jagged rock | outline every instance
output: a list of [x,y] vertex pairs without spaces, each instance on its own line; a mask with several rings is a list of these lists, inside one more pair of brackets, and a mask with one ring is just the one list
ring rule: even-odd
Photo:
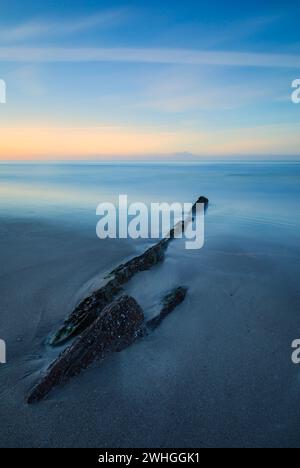
[[126,348],[139,338],[141,338],[158,327],[161,323],[186,297],[187,288],[183,287],[178,287],[173,290],[164,297],[162,303],[162,308],[158,316],[145,323],[144,318],[144,314],[141,308],[134,298],[124,295],[114,301],[103,309],[99,316],[69,347],[65,349],[55,361],[51,364],[43,378],[31,392],[27,400],[29,404],[40,401],[56,386],[64,383],[73,376],[78,374],[96,359],[102,360],[112,352],[119,352]]
[[49,368],[45,375],[37,386],[33,389],[28,398],[28,403],[36,402],[44,398],[50,391],[54,387],[65,382],[74,375],[78,374],[90,364],[95,358],[103,359],[112,352],[120,351],[128,346],[132,343],[140,336],[144,335],[144,315],[142,310],[134,298],[127,296],[122,296],[103,309],[98,318],[78,338],[75,342],[65,349]]
[[196,213],[197,204],[203,204],[204,206],[204,214],[208,208],[209,202],[208,198],[201,196],[201,198],[200,196],[194,205],[193,204],[192,211],[192,220],[194,221]]
[[120,285],[125,283],[131,279],[136,273],[150,269],[153,266],[160,262],[164,260],[164,255],[168,245],[169,239],[164,239],[147,250],[142,254],[117,267],[111,274],[114,275],[117,281]]
[[[128,346],[138,338],[158,327],[174,308],[184,300],[187,292],[187,288],[181,287],[175,289],[165,296],[162,303],[162,308],[159,315],[149,321],[145,324],[143,311],[134,298],[127,296],[116,297],[122,290],[122,285],[129,281],[136,273],[147,270],[163,260],[169,243],[174,237],[176,225],[166,237],[140,255],[119,266],[108,275],[104,282],[103,286],[79,304],[65,321],[63,325],[53,337],[49,343],[55,346],[78,334],[82,333],[50,366],[39,384],[33,389],[28,398],[28,404],[38,401],[45,397],[53,387],[65,382],[71,377],[79,373],[89,365],[96,358],[103,359],[112,352],[120,351]],[[206,211],[209,202],[206,197],[200,197],[192,207],[191,220],[195,217],[197,203],[203,203]],[[185,224],[184,220],[180,222],[184,230]]]
[[[122,286],[130,280],[137,273],[149,269],[163,260],[170,241],[175,238],[175,230],[179,227],[176,225],[170,232],[168,236],[160,241],[156,244],[148,249],[142,254],[133,258],[126,263],[120,265],[108,275],[102,287],[80,303],[65,321],[62,326],[49,341],[52,346],[56,346],[62,344],[72,337],[77,335],[87,328],[98,317],[101,312],[118,294],[122,290]],[[192,211],[192,219],[195,216],[197,203],[203,203],[206,210],[210,201],[202,195],[193,206]],[[182,225],[183,231],[185,226],[184,221],[180,221],[177,225]]]
[[204,196],[200,196],[193,206],[193,209],[195,209],[197,204],[204,204],[204,208],[205,210],[207,209],[209,204],[209,200],[208,198]]
[[119,266],[113,271],[109,275],[106,280],[105,285],[95,292],[89,297],[80,303],[65,321],[63,325],[50,340],[50,344],[54,346],[61,345],[70,338],[80,333],[85,329],[98,317],[101,312],[117,295],[122,290],[121,286],[130,280],[138,272],[147,270],[163,260],[169,239],[164,239],[149,249],[139,256],[135,257],[126,263]]
[[161,323],[179,304],[183,302],[187,294],[188,288],[184,287],[179,287],[174,289],[169,293],[165,296],[162,302],[162,308],[160,314],[150,320],[146,324],[147,328],[152,331],[158,327]]
[[176,238],[176,234],[178,233],[180,238],[183,232],[185,232],[186,226],[187,225],[195,220],[197,205],[198,204],[203,204],[204,206],[204,213],[205,213],[207,209],[209,204],[209,200],[206,197],[202,196],[198,198],[198,199],[194,204],[190,213],[188,217],[187,218],[177,222],[175,226],[170,230],[169,234],[165,240],[171,240],[175,238]]
[[105,307],[112,302],[115,297],[121,290],[120,285],[115,277],[105,282],[105,285],[84,300],[79,304],[65,321],[62,326],[48,342],[53,346],[60,345],[72,337],[79,334],[94,322],[104,308]]

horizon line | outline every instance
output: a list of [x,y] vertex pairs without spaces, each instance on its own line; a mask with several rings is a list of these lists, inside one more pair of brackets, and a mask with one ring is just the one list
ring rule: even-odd
[[98,159],[52,159],[0,159],[0,164],[57,164],[113,164],[127,163],[140,164],[147,164],[151,163],[164,164],[190,164],[213,163],[255,163],[300,163],[300,155],[296,156],[285,156],[276,156],[268,158],[264,157],[255,158],[255,159],[248,157],[224,157],[214,158],[204,157],[197,160],[197,156],[193,159],[185,160],[160,159],[156,158],[152,159],[130,158],[110,159],[112,158]]

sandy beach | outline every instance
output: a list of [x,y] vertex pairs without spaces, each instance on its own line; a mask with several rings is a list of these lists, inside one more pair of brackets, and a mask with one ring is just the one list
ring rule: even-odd
[[104,241],[97,239],[94,232],[36,218],[12,216],[1,216],[1,307],[0,324],[1,336],[7,343],[8,363],[0,368],[0,413],[2,425],[0,447],[133,447],[298,446],[300,441],[297,429],[300,412],[300,370],[291,361],[291,343],[300,333],[300,293],[298,283],[300,260],[297,231],[281,226],[258,224],[264,237],[231,218],[224,222],[216,196],[207,214],[205,247],[198,251],[185,251],[183,241],[174,241],[168,249],[165,261],[149,271],[140,273],[126,285],[125,291],[135,297],[149,317],[165,291],[176,285],[187,285],[189,289],[186,300],[171,314],[155,332],[102,362],[97,362],[65,385],[54,389],[44,401],[34,405],[25,402],[29,391],[61,349],[52,349],[46,344],[47,338],[63,321],[77,303],[97,287],[101,278],[116,265],[146,248],[150,242],[112,239]]

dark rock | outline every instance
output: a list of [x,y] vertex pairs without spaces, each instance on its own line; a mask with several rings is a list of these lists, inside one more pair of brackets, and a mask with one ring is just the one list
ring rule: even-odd
[[73,336],[77,335],[85,329],[98,317],[101,312],[117,295],[122,290],[121,286],[130,280],[138,272],[147,270],[164,259],[164,254],[170,239],[164,239],[139,256],[135,257],[126,263],[119,266],[107,277],[105,285],[95,292],[89,297],[80,303],[65,321],[63,325],[50,340],[50,344],[53,346],[61,345]]
[[136,273],[143,271],[148,270],[155,265],[164,260],[164,256],[170,239],[163,239],[155,245],[151,247],[142,254],[117,267],[111,274],[114,275],[119,285],[124,284],[130,280]]
[[54,387],[65,382],[74,375],[78,374],[96,359],[103,359],[109,354],[113,352],[120,351],[133,343],[136,339],[144,334],[144,315],[142,309],[132,297],[126,296],[122,296],[103,309],[98,318],[79,336],[77,340],[64,350],[58,358],[49,367],[45,375],[37,386],[33,389],[28,398],[28,403],[36,402],[44,398],[50,391]]
[[186,226],[188,223],[195,220],[197,205],[198,204],[203,204],[204,206],[204,213],[205,213],[207,209],[209,204],[209,200],[205,197],[201,196],[195,203],[192,207],[192,209],[188,217],[187,218],[180,221],[170,230],[169,235],[168,237],[167,235],[168,240],[172,240],[172,239],[176,238],[176,233],[181,233],[185,232]]
[[150,320],[146,324],[147,328],[152,331],[158,327],[161,323],[179,304],[183,302],[186,296],[188,289],[185,287],[179,287],[174,289],[163,298],[162,304],[162,308],[159,315]]
[[122,296],[104,308],[98,317],[94,321],[69,347],[65,349],[55,361],[51,364],[43,378],[31,392],[27,400],[29,404],[40,401],[56,386],[65,383],[72,377],[78,374],[92,363],[96,359],[104,360],[111,352],[119,352],[128,347],[139,338],[141,338],[158,327],[161,323],[186,297],[187,288],[183,287],[178,287],[166,295],[162,302],[162,308],[158,316],[152,319],[145,324],[143,311],[134,298],[127,296]]
[[195,203],[192,208],[192,219],[194,220],[196,213],[197,204],[204,204],[204,211],[205,213],[208,207],[209,203],[209,201],[207,197],[201,196]]
[[[126,263],[120,265],[108,275],[103,286],[79,304],[65,321],[61,328],[55,334],[50,340],[50,344],[53,346],[61,345],[72,337],[77,335],[91,325],[101,312],[122,290],[122,286],[130,280],[133,276],[139,272],[151,269],[155,265],[163,261],[170,241],[174,239],[175,235],[175,231],[181,223],[183,231],[185,227],[185,221],[180,221],[170,232],[168,236],[160,241],[156,244],[148,249],[142,254],[133,258]],[[193,206],[192,211],[192,219],[196,212],[196,203],[203,203],[206,211],[209,201],[206,197],[201,196]]]
[[209,199],[203,196],[200,196],[193,206],[193,208],[195,208],[197,204],[204,204],[205,211],[208,207],[209,203]]
[[79,334],[94,322],[104,308],[105,307],[112,302],[115,297],[121,290],[119,283],[114,277],[111,280],[107,281],[105,285],[84,300],[79,304],[65,321],[61,328],[57,331],[50,341],[50,345],[55,346],[60,345],[72,337]]

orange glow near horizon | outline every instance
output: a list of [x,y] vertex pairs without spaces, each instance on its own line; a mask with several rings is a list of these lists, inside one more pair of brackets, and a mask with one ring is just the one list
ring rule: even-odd
[[0,128],[0,160],[49,160],[53,159],[70,160],[107,157],[141,157],[149,155],[159,155],[188,152],[196,154],[202,154],[213,157],[217,155],[227,156],[242,155],[267,155],[298,154],[300,145],[300,136],[291,128],[264,127],[231,131],[189,132],[173,130],[167,131],[140,128],[136,129],[124,127],[57,128],[52,127],[34,128]]
[[181,146],[182,135],[170,132],[136,131],[129,129],[114,127],[101,127],[97,128],[10,128],[0,129],[0,160],[14,159],[14,158],[23,160],[34,159],[70,158],[77,159],[104,155],[109,156],[118,155],[123,156],[162,153],[167,153]]

